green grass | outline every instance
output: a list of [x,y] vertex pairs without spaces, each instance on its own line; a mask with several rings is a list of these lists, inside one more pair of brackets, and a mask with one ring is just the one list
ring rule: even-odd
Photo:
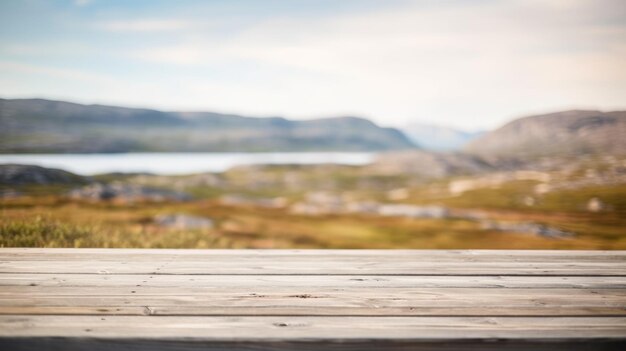
[[594,186],[568,190],[561,190],[549,193],[542,197],[541,201],[538,205],[539,209],[550,211],[585,211],[587,203],[590,199],[596,197],[600,199],[609,207],[608,210],[612,212],[626,214],[626,185],[622,185],[604,186]]
[[[94,237],[90,234],[94,232],[93,228],[81,227],[44,219],[40,215],[28,220],[6,221],[0,224],[0,246],[5,247],[9,246],[32,247],[81,247],[86,240],[93,241]],[[99,245],[105,244],[101,242],[94,243],[92,244]]]
[[[535,181],[509,181],[495,188],[480,188],[453,197],[447,190],[449,178],[428,182],[408,176],[372,176],[357,167],[335,166],[270,166],[250,169],[240,168],[219,175],[220,186],[200,186],[191,184],[183,190],[192,194],[196,200],[191,202],[142,203],[128,204],[105,202],[93,203],[70,200],[62,196],[69,188],[64,186],[34,186],[18,188],[26,197],[0,200],[0,246],[75,247],[205,248],[410,248],[433,249],[626,249],[626,184],[582,187],[576,189],[556,190],[543,195],[534,194]],[[334,215],[314,217],[292,215],[287,210],[255,208],[251,206],[234,207],[221,205],[216,199],[223,195],[234,194],[252,198],[282,196],[294,201],[300,201],[306,193],[320,190],[348,194],[354,198],[388,202],[387,190],[407,187],[410,197],[399,202],[442,205],[455,209],[471,209],[481,211],[492,219],[519,222],[531,221],[575,233],[576,237],[568,239],[550,239],[531,235],[497,232],[483,229],[479,222],[466,219],[417,219],[387,218],[363,215]],[[185,213],[212,218],[217,224],[215,229],[204,231],[183,231],[167,230],[154,225],[151,218],[160,213]],[[593,196],[600,199],[608,206],[605,211],[594,213],[586,211],[586,204]],[[148,179],[148,186],[168,188],[167,179]],[[133,181],[133,176],[108,175],[100,179]],[[526,196],[532,196],[536,201],[532,207],[523,203]],[[192,176],[177,176],[170,179],[173,183]],[[586,177],[582,170],[571,177]],[[299,186],[289,186],[295,181]]]
[[[478,222],[461,219],[414,219],[348,215],[339,215],[312,217],[292,215],[283,210],[224,206],[212,201],[198,201],[186,203],[147,203],[125,204],[77,202],[53,197],[34,197],[2,201],[0,208],[0,246],[9,247],[23,246],[38,247],[201,248],[358,248],[481,249],[624,249],[623,220],[613,214],[589,214],[585,216],[564,214],[551,215],[533,213],[505,212],[497,214],[505,219],[537,221],[580,233],[576,238],[555,240],[531,235],[495,232],[482,229]],[[158,227],[150,220],[159,213],[185,213],[212,218],[217,224],[215,229],[200,231],[170,230]]]
[[211,233],[195,231],[184,231],[152,232],[138,228],[118,228],[99,225],[80,225],[45,217],[38,216],[31,219],[21,219],[9,221],[4,221],[0,225],[0,247],[45,247],[56,248],[60,247],[81,248],[97,247],[106,248],[234,248],[233,242],[223,237],[219,237]]

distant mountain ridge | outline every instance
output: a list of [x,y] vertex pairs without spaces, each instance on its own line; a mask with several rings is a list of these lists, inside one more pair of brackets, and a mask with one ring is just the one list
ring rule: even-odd
[[481,136],[484,132],[469,132],[441,126],[418,123],[412,123],[402,128],[402,131],[417,145],[427,150],[440,151],[452,151],[459,150],[469,142]]
[[169,112],[147,109],[97,105],[84,105],[68,102],[39,99],[0,99],[0,152],[61,152],[91,153],[98,152],[175,152],[194,152],[198,151],[217,152],[311,151],[378,151],[412,149],[416,147],[402,132],[393,128],[383,128],[366,119],[357,117],[339,117],[297,121],[276,117],[259,118],[208,112]]
[[626,154],[626,111],[619,111],[605,112],[589,110],[574,110],[527,117],[514,120],[499,128],[484,135],[468,144],[464,151],[472,154],[490,157],[505,157],[534,158],[544,156],[574,156],[586,154],[600,154],[611,155]]
[[485,134],[472,141],[462,150],[454,152],[444,152],[417,150],[384,153],[369,167],[373,172],[385,174],[411,174],[429,178],[435,178],[486,173],[496,171],[508,171],[528,167],[557,167],[567,160],[581,156],[626,156],[626,111],[617,111],[609,112],[574,110],[520,118],[512,121],[501,127]]

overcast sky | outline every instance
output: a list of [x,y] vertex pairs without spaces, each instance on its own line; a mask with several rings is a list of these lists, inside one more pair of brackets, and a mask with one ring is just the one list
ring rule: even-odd
[[17,0],[0,2],[0,97],[42,97],[88,103],[100,103],[174,110],[205,110],[262,116],[277,115],[298,119],[342,115],[364,116],[386,126],[400,126],[413,121],[452,126],[472,130],[495,127],[515,117],[570,108],[626,109],[626,0],[467,0],[451,1],[305,0],[141,1],[119,0]]

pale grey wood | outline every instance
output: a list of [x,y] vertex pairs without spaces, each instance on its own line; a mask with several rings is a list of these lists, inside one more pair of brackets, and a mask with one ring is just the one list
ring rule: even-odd
[[345,275],[198,275],[191,276],[181,275],[127,275],[105,274],[23,274],[5,273],[0,276],[0,286],[83,287],[87,286],[108,287],[134,287],[138,285],[144,286],[186,288],[214,287],[218,286],[245,289],[267,286],[276,287],[323,287],[344,288],[357,287],[374,289],[379,288],[543,288],[598,289],[626,288],[626,277],[564,276],[391,276]]
[[436,263],[459,263],[463,262],[478,263],[492,263],[496,262],[513,263],[522,263],[557,264],[561,263],[604,264],[612,263],[621,264],[626,262],[621,256],[607,256],[596,258],[585,256],[576,257],[562,256],[555,258],[540,256],[496,256],[492,257],[486,256],[471,257],[463,256],[410,256],[406,255],[394,256],[383,255],[361,256],[326,255],[314,256],[310,255],[294,256],[276,255],[236,256],[189,256],[183,255],[163,256],[155,255],[147,256],[105,255],[86,255],[82,257],[68,257],[56,254],[54,258],[44,254],[37,257],[19,257],[13,258],[0,255],[3,261],[57,261],[61,260],[85,262],[120,263],[129,262],[141,264],[154,264],[197,262],[216,262],[225,263],[241,261],[252,264],[259,262],[282,262],[305,263],[318,261],[359,263],[366,262],[372,263],[381,261],[398,263],[405,262]]
[[278,307],[318,307],[322,308],[343,307],[369,307],[373,309],[380,307],[432,307],[447,308],[481,306],[505,306],[513,309],[517,307],[578,307],[601,306],[614,308],[617,312],[624,312],[624,299],[615,297],[589,298],[576,298],[566,299],[562,296],[549,298],[549,297],[518,296],[506,298],[502,297],[495,301],[489,298],[475,297],[465,299],[448,297],[415,299],[416,298],[375,298],[341,297],[312,298],[266,297],[261,298],[249,297],[192,296],[188,295],[176,296],[150,296],[146,295],[118,296],[78,296],[25,297],[5,298],[0,299],[0,306],[131,306],[177,306],[192,307],[196,306],[217,307],[253,307],[257,306]]
[[247,256],[290,255],[305,256],[336,255],[340,256],[345,255],[367,256],[382,255],[394,256],[405,255],[413,256],[420,255],[445,256],[455,255],[460,256],[479,256],[483,255],[492,256],[518,256],[522,255],[537,256],[594,256],[626,256],[626,250],[438,250],[395,250],[370,250],[364,249],[340,250],[308,249],[301,250],[295,249],[247,249],[243,250],[221,249],[133,249],[83,248],[0,248],[0,252],[8,254],[60,254],[115,255],[142,254],[159,255],[187,255],[230,256]]
[[[604,307],[603,312],[612,309],[611,314],[624,314],[626,307],[626,289],[604,290],[580,290],[569,294],[561,290],[541,290],[525,289],[512,294],[504,289],[422,289],[380,290],[374,293],[362,289],[339,291],[310,289],[260,289],[255,292],[241,292],[224,290],[184,291],[171,291],[166,294],[156,292],[149,288],[133,288],[135,289],[117,290],[105,289],[97,295],[93,290],[85,292],[79,290],[72,294],[32,294],[0,295],[0,307],[29,306],[59,307],[74,306],[107,307],[158,307],[165,306],[172,310],[181,307],[186,311],[197,309],[197,314],[204,310],[208,314],[222,314],[223,307],[238,309],[234,314],[245,314],[246,308],[268,311],[273,314],[284,314],[303,315],[311,308],[328,309],[343,308],[345,313],[349,315],[349,308],[373,310],[371,314],[392,315],[393,311],[384,311],[385,308],[402,308],[406,310],[403,314],[416,312],[411,309],[430,308],[439,308],[439,314],[444,314],[447,309],[477,307],[519,310],[519,315],[526,315],[524,308],[562,308],[563,313],[580,314],[592,307]],[[275,312],[271,309],[278,309],[282,312]]]
[[362,260],[364,256],[373,259],[398,260],[404,260],[408,258],[419,261],[481,261],[492,262],[497,261],[514,262],[578,262],[582,261],[601,262],[626,261],[626,251],[569,251],[523,250],[335,250],[331,253],[324,250],[168,250],[134,249],[24,249],[0,248],[0,257],[9,260],[86,260],[117,261],[121,260],[144,261],[181,259],[190,261],[199,260],[252,260],[269,257],[276,259],[286,259],[293,261],[317,259],[332,260],[338,258],[345,260]]
[[19,286],[3,287],[0,291],[0,300],[8,300],[20,298],[44,298],[57,299],[69,296],[86,297],[138,297],[188,296],[192,297],[219,298],[227,297],[256,299],[260,298],[287,297],[306,295],[311,298],[357,297],[364,298],[410,298],[416,300],[429,300],[447,298],[469,299],[476,298],[569,298],[573,300],[581,298],[590,299],[626,298],[626,289],[551,289],[519,288],[514,290],[502,288],[498,289],[486,288],[381,288],[374,289],[360,288],[328,288],[312,286],[304,287],[276,287],[268,285],[254,287],[248,290],[236,289],[221,286],[207,287],[188,287],[184,289],[173,287],[156,287],[148,285],[142,285],[131,287],[57,287]]
[[460,287],[453,288],[447,287],[379,287],[374,289],[359,287],[326,287],[313,285],[303,286],[276,286],[266,283],[254,286],[249,285],[247,289],[242,289],[224,286],[219,283],[213,286],[190,286],[182,288],[171,286],[153,286],[150,282],[143,285],[127,286],[83,286],[77,287],[55,286],[3,286],[0,290],[0,299],[6,299],[30,297],[47,297],[54,298],[66,296],[158,296],[187,296],[226,297],[233,296],[245,298],[274,297],[290,296],[294,294],[300,295],[306,293],[318,298],[325,298],[343,296],[391,298],[398,297],[409,297],[415,299],[425,299],[430,300],[438,298],[451,297],[462,299],[478,297],[487,298],[542,297],[556,297],[605,299],[611,297],[626,299],[626,289],[620,288],[571,289],[567,288],[518,288],[514,289],[504,288]]
[[95,274],[161,274],[200,275],[221,274],[226,275],[241,274],[252,275],[286,274],[315,275],[345,275],[349,274],[364,275],[537,275],[580,276],[584,275],[603,276],[626,276],[626,262],[562,262],[552,263],[495,262],[421,262],[408,259],[402,261],[392,262],[384,260],[369,260],[365,258],[359,261],[325,260],[297,261],[265,259],[251,261],[229,260],[217,262],[205,261],[167,261],[145,262],[57,261],[0,261],[0,273]]
[[452,344],[482,348],[486,345],[556,347],[574,349],[591,342],[594,347],[619,347],[626,339],[626,251],[566,251],[402,250],[398,251],[242,250],[0,249],[0,349],[39,349],[45,346],[60,349],[106,349],[121,345],[122,349],[223,349],[235,345],[240,349],[311,349],[381,349],[396,346],[400,349],[423,347],[442,349]]
[[59,336],[116,338],[139,337],[145,338],[184,337],[227,340],[238,339],[324,339],[329,338],[344,339],[365,338],[369,339],[390,338],[412,339],[429,338],[520,338],[524,339],[601,337],[606,338],[625,338],[626,317],[378,317],[374,319],[366,317],[344,317],[256,316],[231,317],[117,316],[46,316],[6,315],[0,317],[0,337],[14,337]]
[[535,306],[520,306],[510,305],[494,306],[488,305],[476,307],[460,306],[412,306],[400,307],[378,306],[374,308],[370,306],[353,306],[349,307],[341,306],[285,306],[256,304],[251,306],[212,306],[198,305],[188,306],[176,304],[168,306],[55,306],[0,306],[0,315],[88,315],[113,316],[117,315],[134,316],[148,315],[159,316],[366,316],[374,318],[385,316],[431,316],[448,317],[452,316],[477,317],[513,316],[522,317],[534,316],[545,317],[572,316],[589,317],[612,316],[626,316],[623,306],[599,306],[573,305],[567,306],[543,304],[539,307]]

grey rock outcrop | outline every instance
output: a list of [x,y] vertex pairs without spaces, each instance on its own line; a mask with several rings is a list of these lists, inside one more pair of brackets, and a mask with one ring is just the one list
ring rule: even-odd
[[575,156],[585,154],[626,154],[626,111],[618,111],[608,112],[573,110],[517,119],[473,141],[465,147],[466,152],[487,157],[500,157],[535,158],[541,156],[549,156],[562,155]]
[[104,184],[100,183],[96,183],[70,191],[68,195],[70,198],[94,201],[109,200],[113,200],[126,202],[145,201],[182,201],[191,200],[190,196],[184,193],[164,190],[134,185],[119,183]]
[[419,150],[410,150],[412,151],[391,152],[382,154],[376,159],[374,163],[365,168],[375,174],[404,174],[428,178],[435,178],[459,175],[468,175],[481,173],[493,170],[493,166],[476,156],[457,153],[432,152]]
[[509,232],[527,234],[532,234],[543,237],[557,239],[573,237],[574,233],[564,231],[559,229],[536,223],[528,222],[515,223],[501,222],[485,220],[482,224],[483,229],[505,232]]
[[2,164],[0,167],[0,184],[9,185],[28,185],[35,184],[40,185],[63,184],[84,184],[90,182],[89,178],[84,177],[62,170],[31,165],[9,164]]
[[214,226],[214,221],[210,218],[195,216],[184,214],[162,214],[154,217],[154,223],[159,226],[170,229],[188,230],[207,229],[212,229]]

